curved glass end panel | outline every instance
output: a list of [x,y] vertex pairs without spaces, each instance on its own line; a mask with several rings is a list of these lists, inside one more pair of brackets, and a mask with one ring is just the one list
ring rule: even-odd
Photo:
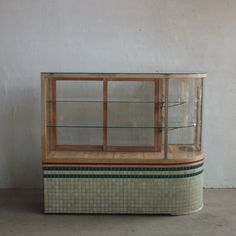
[[177,158],[185,158],[193,157],[201,152],[201,139],[202,117],[202,93],[203,79],[166,79],[165,82],[165,88],[163,96],[165,110],[164,114],[165,126],[164,137],[165,155],[165,159],[171,159],[173,155]]

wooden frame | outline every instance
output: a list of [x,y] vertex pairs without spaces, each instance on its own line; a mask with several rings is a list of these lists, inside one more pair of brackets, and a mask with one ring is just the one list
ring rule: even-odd
[[[160,96],[160,89],[158,85],[162,83],[157,79],[151,79],[147,81],[154,82],[155,89],[154,108],[154,142],[153,146],[118,146],[108,145],[108,83],[111,81],[120,81],[120,78],[109,78],[99,79],[93,78],[93,81],[103,81],[103,141],[103,145],[74,145],[58,144],[57,141],[56,116],[56,94],[57,88],[56,90],[57,81],[65,80],[72,81],[70,80],[87,81],[92,78],[86,79],[81,77],[70,79],[72,78],[64,78],[56,77],[50,78],[49,76],[49,96],[51,99],[51,106],[49,110],[50,116],[50,127],[51,125],[49,144],[50,142],[50,150],[87,151],[134,151],[132,152],[141,151],[161,151],[161,129],[156,127],[160,123],[161,117],[161,113],[160,109],[161,109],[159,100]],[[137,81],[141,82],[146,80],[131,78],[132,79],[127,78],[123,78],[122,82],[123,81]]]
[[[161,100],[162,90],[164,79],[173,78],[189,79],[206,78],[206,73],[178,73],[174,74],[168,73],[146,73],[140,74],[130,73],[122,73],[118,74],[114,73],[94,73],[89,74],[83,73],[42,73],[41,80],[41,88],[42,104],[41,108],[42,112],[42,159],[45,164],[47,161],[47,154],[51,151],[86,151],[109,152],[162,152],[162,130],[158,126],[161,122],[162,113],[161,108],[162,105]],[[108,145],[108,85],[109,81],[153,81],[155,86],[154,100],[155,98],[154,109],[154,142],[153,146],[116,146]],[[96,81],[103,81],[103,87],[103,145],[73,145],[57,144],[56,112],[56,105],[57,81],[61,80]],[[51,126],[50,133],[47,128],[49,122]],[[52,98],[50,104],[47,101],[48,97]]]

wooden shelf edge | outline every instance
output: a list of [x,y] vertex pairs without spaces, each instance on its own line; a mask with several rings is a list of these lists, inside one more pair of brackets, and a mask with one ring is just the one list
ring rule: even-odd
[[71,158],[73,157],[68,158],[56,157],[56,156],[52,158],[48,158],[41,164],[46,165],[58,165],[60,166],[65,165],[90,166],[140,166],[144,167],[147,166],[164,166],[166,165],[170,166],[183,165],[190,165],[202,162],[205,160],[204,155],[201,153],[198,154],[193,157],[177,158],[167,159],[168,160],[161,159],[152,159],[148,158],[144,159],[132,158],[103,158],[105,159],[99,158]]
[[115,168],[124,167],[151,167],[149,168],[156,167],[168,167],[187,166],[191,166],[204,163],[204,159],[202,159],[200,160],[191,162],[167,163],[124,163],[126,164],[122,163],[77,163],[79,162],[74,163],[70,163],[48,162],[43,163],[43,167],[48,166],[56,166],[61,167],[59,166],[68,167],[72,166],[79,167],[117,167]]

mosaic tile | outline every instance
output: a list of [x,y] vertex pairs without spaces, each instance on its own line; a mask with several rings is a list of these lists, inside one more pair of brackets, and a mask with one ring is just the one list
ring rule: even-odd
[[93,168],[75,167],[59,167],[44,167],[44,184],[45,206],[45,213],[63,213],[112,214],[179,214],[194,211],[202,207],[203,201],[202,197],[203,181],[203,165],[195,165],[195,168],[191,167],[183,168],[174,167],[173,169],[169,168],[105,168],[97,167]]

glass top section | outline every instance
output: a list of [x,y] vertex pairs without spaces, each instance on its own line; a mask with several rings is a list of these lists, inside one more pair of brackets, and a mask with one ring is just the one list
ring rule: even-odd
[[206,72],[182,72],[166,71],[155,71],[153,72],[41,72],[41,74],[206,74]]

